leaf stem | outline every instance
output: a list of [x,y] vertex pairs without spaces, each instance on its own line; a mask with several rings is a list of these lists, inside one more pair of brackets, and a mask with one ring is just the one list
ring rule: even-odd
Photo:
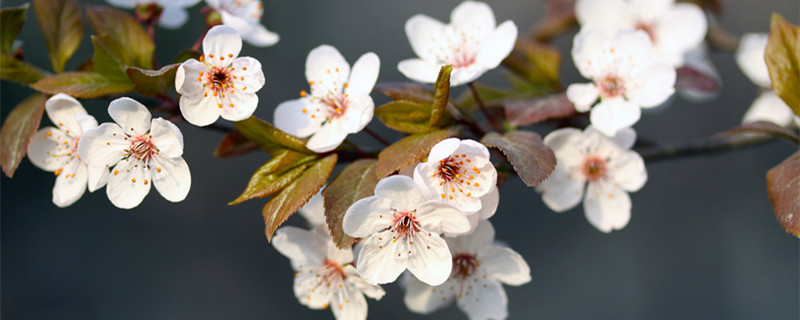
[[490,114],[482,99],[481,99],[477,89],[474,85],[474,82],[468,82],[468,86],[473,96],[476,103],[481,111],[495,131],[502,133],[505,131],[502,128],[497,122],[495,118]]

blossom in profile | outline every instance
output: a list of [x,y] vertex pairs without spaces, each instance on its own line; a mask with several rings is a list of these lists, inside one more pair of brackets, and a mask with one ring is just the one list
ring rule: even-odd
[[378,77],[380,62],[378,56],[371,52],[364,54],[356,61],[351,71],[350,66],[336,48],[328,45],[322,45],[310,51],[306,61],[306,78],[310,86],[310,92],[301,91],[301,98],[284,102],[278,105],[274,114],[275,127],[292,135],[302,138],[311,137],[306,144],[309,149],[318,152],[325,152],[333,150],[343,142],[347,135],[361,131],[372,119],[374,111],[374,103],[370,95]]
[[427,285],[412,276],[408,277],[404,299],[405,305],[413,312],[428,314],[446,306],[455,301],[458,307],[472,320],[506,319],[508,315],[508,300],[502,284],[517,286],[530,282],[531,278],[529,266],[519,254],[511,249],[494,243],[495,231],[490,222],[483,220],[472,234],[453,238],[445,238],[451,252],[453,268],[450,276],[443,284],[436,286]]
[[629,128],[621,130],[613,137],[607,137],[591,126],[582,132],[574,127],[555,130],[545,137],[544,143],[554,151],[557,159],[556,169],[546,180],[536,187],[537,191],[542,193],[542,199],[549,208],[557,212],[562,212],[577,206],[583,199],[583,207],[587,220],[599,230],[606,233],[624,228],[630,220],[631,210],[631,200],[628,193],[638,191],[646,182],[647,174],[642,156],[630,150],[636,139],[635,131]]
[[214,26],[207,34],[203,40],[203,55],[200,60],[190,59],[181,64],[177,71],[175,81],[176,90],[181,96],[179,104],[182,115],[188,122],[197,126],[206,126],[215,122],[220,116],[224,119],[232,121],[241,121],[251,116],[257,107],[258,99],[256,92],[262,88],[265,83],[264,75],[259,61],[250,57],[238,57],[242,44],[241,39],[234,29],[226,26]]
[[470,224],[466,217],[451,205],[438,201],[426,201],[420,188],[412,179],[405,176],[391,176],[380,180],[375,188],[375,195],[357,201],[346,211],[342,225],[345,233],[356,238],[362,238],[363,246],[359,254],[356,266],[361,277],[373,284],[381,284],[395,281],[399,275],[407,269],[421,281],[431,285],[439,285],[448,279],[452,269],[452,257],[446,243],[440,233],[461,234],[470,231]]
[[137,10],[137,18],[139,15],[138,10],[143,10],[154,15],[153,19],[161,26],[168,29],[177,29],[183,26],[190,17],[186,9],[195,5],[202,0],[105,0],[110,4],[121,8]]
[[485,2],[465,1],[452,10],[450,23],[446,25],[439,21],[428,16],[420,14],[411,17],[405,24],[406,33],[412,48],[418,58],[401,61],[398,65],[398,70],[411,80],[426,83],[434,83],[442,66],[453,65],[450,81],[451,87],[474,81],[487,71],[495,68],[511,53],[517,38],[517,28],[513,21],[508,20],[497,26],[493,11]]
[[771,81],[765,59],[765,52],[768,40],[768,34],[758,34],[750,33],[742,36],[739,47],[735,55],[737,64],[746,76],[763,91],[755,100],[744,116],[742,122],[745,123],[750,123],[758,121],[768,121],[784,127],[793,125],[800,127],[800,117],[794,114],[790,107],[779,97],[771,90]]
[[220,14],[222,20],[222,24],[230,27],[234,29],[238,32],[242,39],[251,45],[259,47],[265,47],[275,45],[279,40],[279,35],[266,29],[260,22],[264,10],[262,1],[258,0],[206,0],[206,3]]
[[684,65],[684,55],[702,42],[707,32],[708,24],[705,15],[700,7],[691,3],[675,3],[675,0],[576,0],[575,5],[575,14],[580,26],[595,28],[610,38],[622,30],[642,30],[647,34],[653,48],[652,54],[653,60],[666,63],[673,67],[678,67]]
[[293,268],[296,272],[293,285],[295,297],[304,305],[312,309],[321,309],[330,308],[337,320],[362,320],[367,318],[367,302],[364,296],[379,300],[384,296],[385,292],[380,286],[371,284],[361,278],[353,266],[354,255],[351,248],[341,249],[336,247],[323,227],[316,228],[313,232],[294,227],[286,226],[276,231],[272,241],[273,246],[282,254],[290,259]]
[[78,146],[78,155],[91,167],[111,170],[106,191],[111,202],[119,208],[128,209],[138,206],[150,190],[152,184],[167,201],[176,202],[184,200],[190,188],[191,178],[188,166],[182,157],[183,151],[183,137],[177,126],[161,118],[152,119],[149,111],[140,103],[124,96],[111,102],[108,111],[115,123],[105,123],[94,129],[85,131]]
[[49,172],[54,172],[56,180],[53,190],[52,202],[59,207],[66,207],[77,201],[85,192],[87,187],[91,193],[104,186],[108,179],[108,169],[88,167],[78,154],[78,145],[84,133],[99,126],[94,117],[90,116],[78,101],[69,95],[60,93],[46,100],[45,109],[48,117],[55,126],[42,128],[33,136],[27,147],[27,154],[29,159],[36,167]]
[[[591,83],[571,84],[567,90],[567,98],[574,104],[577,111],[584,112],[591,110],[590,119],[593,127],[607,135],[612,136],[618,131],[634,124],[641,118],[641,108],[651,108],[659,105],[668,99],[674,92],[676,73],[672,67],[664,63],[650,60],[652,44],[644,31],[623,30],[611,38],[596,29],[585,27],[575,36],[572,51],[572,58],[581,75],[593,81]],[[600,102],[594,105],[599,98]]]

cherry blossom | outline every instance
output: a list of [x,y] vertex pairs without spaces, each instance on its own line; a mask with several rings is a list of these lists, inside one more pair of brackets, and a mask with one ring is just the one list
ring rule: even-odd
[[758,121],[768,121],[781,126],[789,126],[793,124],[800,127],[800,117],[794,114],[790,107],[779,97],[771,90],[771,81],[764,56],[768,40],[768,34],[756,34],[750,33],[742,36],[739,47],[736,53],[736,61],[743,73],[755,84],[760,87],[763,91],[755,100],[744,116],[742,122],[745,123],[750,123]]
[[371,52],[364,54],[356,61],[351,71],[350,66],[336,48],[328,45],[322,45],[310,51],[306,61],[306,78],[310,86],[310,93],[301,90],[301,98],[283,102],[276,109],[274,115],[275,126],[292,135],[302,138],[311,136],[307,143],[308,148],[317,152],[326,152],[334,149],[342,143],[348,134],[360,132],[371,120],[374,112],[374,103],[370,94],[377,80],[380,64],[378,56]]
[[689,3],[675,3],[675,0],[577,0],[575,4],[575,11],[576,17],[581,26],[595,28],[610,38],[622,30],[640,30],[645,31],[653,45],[652,55],[654,60],[666,63],[675,68],[684,65],[684,55],[702,42],[707,32],[708,24],[702,10],[697,5]]
[[108,170],[104,168],[96,168],[88,167],[78,155],[78,145],[84,133],[99,126],[94,117],[90,116],[78,101],[69,95],[60,93],[47,100],[45,104],[45,110],[50,120],[57,127],[46,127],[41,129],[32,137],[27,149],[27,156],[33,164],[41,169],[56,174],[56,180],[53,190],[53,203],[59,207],[66,207],[77,201],[85,192],[88,186],[90,193],[104,186],[108,179]]
[[557,166],[552,175],[535,189],[543,193],[542,198],[547,206],[557,212],[563,212],[576,206],[583,198],[583,208],[588,221],[599,230],[607,233],[625,227],[630,219],[631,202],[628,192],[636,192],[646,183],[647,175],[643,160],[639,154],[630,150],[636,139],[635,131],[629,128],[621,130],[613,137],[607,137],[591,126],[582,132],[574,127],[555,130],[545,137],[544,143],[554,150],[557,160]]
[[145,6],[154,5],[160,7],[156,9],[161,11],[156,18],[160,26],[170,29],[176,29],[182,27],[187,21],[189,16],[186,9],[195,5],[202,0],[105,0],[109,3],[120,8],[133,9],[139,6]]
[[164,198],[172,202],[178,202],[184,200],[188,193],[191,183],[190,170],[182,157],[183,151],[183,136],[177,127],[170,122],[161,118],[152,119],[146,107],[131,98],[123,97],[110,102],[108,112],[115,123],[105,123],[94,129],[85,132],[78,146],[78,154],[90,167],[110,168],[111,172],[106,190],[110,201],[119,208],[130,209],[140,204],[153,185]]
[[340,249],[336,247],[323,227],[316,228],[313,232],[294,227],[288,226],[276,231],[272,243],[279,252],[290,259],[293,268],[296,272],[293,286],[295,295],[301,304],[305,305],[312,309],[319,309],[330,308],[336,319],[347,320],[367,319],[367,303],[364,295],[379,301],[386,292],[379,286],[370,284],[359,276],[352,264],[354,259],[352,248]]
[[314,228],[318,226],[326,224],[324,213],[324,199],[322,195],[322,190],[321,190],[310,198],[308,202],[299,209],[298,212],[307,222],[310,227]]
[[495,230],[488,221],[483,221],[472,234],[455,238],[445,238],[451,251],[453,268],[450,276],[443,284],[431,287],[412,276],[408,279],[404,301],[406,305],[411,311],[424,314],[429,314],[455,301],[459,308],[472,320],[505,319],[508,315],[508,300],[502,284],[517,286],[530,282],[531,278],[529,266],[519,254],[507,247],[494,244]]
[[497,26],[493,11],[485,2],[465,1],[452,10],[450,24],[445,24],[428,16],[419,14],[412,17],[405,23],[405,30],[412,48],[419,58],[404,60],[398,64],[399,71],[412,80],[427,83],[434,83],[442,66],[453,65],[450,81],[452,87],[473,81],[489,70],[496,68],[512,51],[517,37],[517,28],[513,21],[508,20]]
[[265,83],[264,75],[259,61],[250,57],[238,57],[242,45],[240,36],[232,28],[224,26],[214,26],[207,34],[203,40],[203,48],[204,54],[199,61],[195,59],[190,59],[180,65],[176,74],[175,83],[177,92],[182,95],[180,99],[180,109],[183,116],[188,122],[197,126],[206,126],[212,124],[220,117],[232,121],[241,121],[251,116],[254,112],[258,103],[257,91],[262,88]]
[[357,201],[347,210],[343,219],[343,231],[353,237],[362,238],[363,247],[360,251],[356,265],[359,275],[370,283],[381,284],[395,281],[402,272],[407,269],[422,281],[431,285],[441,284],[449,277],[452,267],[450,251],[440,233],[460,234],[469,231],[470,225],[466,217],[455,208],[440,201],[426,201],[423,196],[423,190],[410,178],[403,176],[392,176],[380,180],[375,188],[375,195]]
[[[574,104],[577,111],[584,112],[591,110],[590,118],[592,125],[605,134],[611,136],[620,129],[632,126],[641,118],[641,108],[651,108],[659,105],[673,94],[676,75],[675,69],[666,64],[650,60],[652,46],[645,31],[622,30],[613,37],[608,37],[596,29],[585,27],[575,36],[572,52],[574,62],[581,75],[592,80],[592,83],[572,84],[567,88],[567,97]],[[600,102],[592,108],[599,96]]]
[[258,0],[206,0],[207,4],[219,12],[223,24],[232,28],[238,32],[242,39],[251,45],[259,47],[265,47],[275,45],[279,40],[279,35],[268,30],[260,22],[264,10],[262,1]]

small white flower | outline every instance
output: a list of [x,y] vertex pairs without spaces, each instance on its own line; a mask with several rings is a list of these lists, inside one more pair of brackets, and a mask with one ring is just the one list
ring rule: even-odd
[[163,10],[158,18],[159,25],[165,28],[171,29],[175,29],[179,28],[185,24],[189,16],[186,9],[195,5],[202,0],[105,0],[109,3],[120,8],[132,9],[139,5],[145,5],[154,4],[163,8]]
[[89,191],[93,192],[105,185],[108,179],[108,170],[104,168],[96,168],[88,167],[78,155],[78,145],[84,133],[99,126],[94,117],[90,116],[78,101],[65,94],[60,93],[47,100],[45,107],[48,118],[58,127],[46,127],[39,130],[32,138],[27,148],[27,156],[33,164],[43,170],[56,173],[56,181],[53,190],[53,203],[59,207],[65,207],[74,203],[84,194],[88,184]]
[[308,202],[299,209],[298,211],[303,218],[307,221],[308,225],[312,228],[322,225],[326,225],[326,219],[324,215],[324,199],[322,195],[322,190],[321,190],[310,198]]
[[[639,154],[630,150],[637,138],[634,129],[624,129],[619,131],[616,136],[606,137],[591,126],[582,132],[574,128],[566,128],[553,131],[545,137],[544,143],[554,150],[557,160],[557,166],[552,175],[535,189],[539,192],[543,192],[542,199],[547,206],[558,213],[576,207],[583,197],[583,207],[588,221],[599,230],[607,233],[625,227],[630,219],[631,201],[628,192],[636,192],[645,184],[647,177],[644,162]],[[586,195],[584,199],[584,189],[587,184]]]
[[707,32],[707,22],[703,11],[696,5],[689,3],[675,3],[675,0],[577,0],[575,6],[576,18],[581,26],[596,28],[610,37],[622,30],[636,29],[646,32],[653,45],[653,59],[677,67],[684,65],[684,54],[696,47],[702,42]]
[[613,37],[608,37],[596,29],[585,27],[575,36],[572,52],[574,62],[581,75],[592,80],[594,83],[572,84],[567,88],[567,97],[574,104],[577,111],[582,112],[588,111],[599,97],[600,101],[591,111],[590,118],[592,125],[605,134],[611,136],[620,129],[630,127],[640,119],[642,108],[651,108],[659,105],[673,94],[676,77],[676,71],[667,64],[651,61],[650,56],[652,46],[646,34],[642,31],[623,30]]
[[182,157],[183,151],[183,136],[174,124],[161,118],[152,119],[146,107],[132,99],[124,97],[112,101],[108,110],[110,116],[117,123],[104,123],[95,129],[85,132],[78,146],[78,154],[90,167],[111,168],[112,172],[108,181],[107,194],[112,203],[119,208],[130,209],[140,204],[153,185],[166,200],[173,202],[182,201],[187,196],[191,183],[190,170]]
[[446,242],[440,237],[440,233],[460,234],[469,231],[470,225],[466,217],[453,207],[440,201],[425,201],[422,191],[412,179],[404,176],[392,176],[380,180],[375,189],[375,195],[355,202],[347,211],[343,219],[343,231],[352,237],[363,238],[363,247],[359,254],[356,266],[360,276],[371,283],[380,284],[394,281],[406,268],[422,281],[431,285],[442,284],[450,276],[452,265],[452,258]]
[[276,109],[274,115],[275,126],[292,135],[302,138],[312,136],[307,143],[308,148],[317,152],[326,152],[334,149],[342,143],[348,134],[360,132],[371,120],[374,112],[374,103],[370,94],[377,80],[380,64],[378,56],[371,52],[364,54],[356,61],[351,71],[350,66],[336,48],[328,45],[322,45],[310,51],[306,61],[306,78],[310,86],[310,95],[303,91],[301,93],[302,98],[283,102]]
[[496,68],[512,51],[517,38],[517,28],[513,21],[508,20],[497,26],[493,10],[484,2],[465,1],[452,10],[450,24],[446,25],[428,16],[420,14],[413,16],[406,22],[405,29],[412,48],[419,58],[401,61],[398,65],[399,71],[412,80],[427,83],[434,83],[442,66],[453,65],[450,82],[452,87],[473,81],[489,70]]
[[178,69],[175,80],[176,91],[182,95],[180,99],[180,107],[183,117],[189,122],[197,126],[204,126],[212,124],[220,117],[232,121],[241,121],[251,116],[254,112],[258,103],[257,91],[262,88],[265,83],[264,75],[259,61],[250,57],[238,57],[242,45],[240,36],[232,28],[224,26],[214,26],[207,34],[203,40],[203,48],[204,54],[199,61],[195,59],[190,59],[183,63]]
[[794,125],[800,127],[800,117],[794,114],[790,107],[779,97],[771,90],[771,81],[765,59],[765,52],[768,41],[768,34],[756,34],[750,33],[742,36],[739,47],[736,53],[736,61],[740,68],[751,81],[764,90],[755,100],[743,117],[742,123],[750,123],[758,121],[768,121],[784,127]]
[[262,47],[271,46],[275,44],[279,41],[279,37],[276,33],[269,31],[262,25],[260,21],[263,15],[263,5],[261,0],[206,0],[206,3],[220,13],[224,25],[231,27],[237,31],[246,42],[253,46]]
[[407,307],[413,312],[428,314],[456,301],[459,308],[472,320],[505,319],[508,315],[508,300],[502,284],[517,286],[530,282],[531,278],[529,266],[519,254],[509,248],[493,244],[495,232],[490,222],[484,220],[473,234],[455,238],[446,238],[453,258],[453,270],[447,281],[440,285],[432,287],[421,282],[413,277],[409,277],[404,300]]
[[312,309],[322,309],[330,307],[336,319],[345,320],[367,319],[367,303],[364,295],[377,300],[381,299],[385,293],[380,286],[369,284],[359,276],[356,270],[352,265],[354,258],[351,248],[341,249],[336,247],[323,227],[316,229],[312,232],[294,227],[288,226],[276,231],[272,243],[280,253],[289,258],[296,273],[294,280],[294,293],[300,303]]

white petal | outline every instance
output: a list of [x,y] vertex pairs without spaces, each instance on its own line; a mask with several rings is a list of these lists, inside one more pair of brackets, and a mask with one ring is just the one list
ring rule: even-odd
[[[410,249],[411,253],[408,262],[408,270],[421,281],[430,285],[439,285],[449,278],[452,270],[452,256],[445,241],[437,233],[429,233],[419,232],[414,238],[414,243],[410,245]],[[464,219],[468,230],[469,225],[465,218]]]
[[457,304],[462,311],[464,311],[471,320],[486,319],[504,319],[508,316],[507,303],[508,303],[506,294],[501,284],[496,281],[476,278],[477,275],[464,281],[473,283],[475,279],[479,281],[475,283],[474,289],[464,289],[464,293],[458,298]]
[[196,95],[183,95],[180,99],[180,108],[182,116],[190,123],[196,126],[206,126],[215,122],[219,117],[221,112],[217,99],[210,95],[205,97],[201,94]]
[[114,6],[127,9],[133,8],[137,5],[139,0],[107,0],[108,3]]
[[323,266],[310,266],[307,269],[305,265],[303,272],[297,272],[294,281],[294,285],[293,287],[295,296],[299,301],[302,304],[312,309],[322,309],[329,305],[334,290],[339,291],[337,288],[320,287],[320,276],[326,271]]
[[400,274],[405,270],[408,263],[406,259],[395,259],[396,247],[404,242],[393,243],[391,232],[387,231],[372,235],[363,242],[365,242],[359,254],[358,260],[356,265],[358,272],[364,280],[374,284],[381,284],[395,281]]
[[537,187],[537,191],[543,192],[542,197],[543,202],[552,210],[558,212],[563,212],[576,206],[583,197],[584,182],[575,178],[571,177],[565,168],[558,168],[558,164],[556,170],[550,176]]
[[624,228],[630,219],[631,209],[631,201],[627,192],[620,188],[609,184],[595,183],[590,183],[587,189],[587,194],[583,204],[586,217],[589,222],[599,230],[607,233],[613,230],[618,230]]
[[87,187],[87,181],[88,175],[86,170],[86,166],[76,159],[76,161],[70,162],[56,178],[55,185],[53,189],[53,203],[62,208],[70,205],[77,201],[85,192]]
[[191,177],[189,168],[184,159],[181,157],[172,158],[160,155],[156,155],[150,165],[150,169],[154,184],[156,188],[163,197],[169,201],[174,202],[178,202],[185,199],[191,187]]
[[187,8],[195,6],[198,3],[203,0],[156,0],[155,2],[163,6],[170,4],[177,7],[183,8]]
[[81,130],[81,133],[93,129],[97,128],[99,126],[97,121],[93,116],[86,114],[77,114],[76,117],[77,123]]
[[631,192],[637,191],[644,185],[647,180],[647,173],[644,161],[640,155],[633,151],[628,151],[621,154],[617,154],[609,163],[608,173],[619,186],[626,191]]
[[441,141],[434,145],[429,153],[427,163],[434,164],[452,155],[461,144],[461,140],[457,138],[449,138]]
[[405,30],[411,46],[413,50],[418,56],[424,60],[432,62],[437,60],[435,52],[440,52],[440,46],[445,42],[444,31],[445,25],[439,21],[425,15],[417,14],[408,19],[405,25]]
[[481,267],[489,276],[506,284],[517,286],[530,282],[531,278],[530,272],[530,268],[521,255],[510,248],[489,244],[482,249],[478,254],[477,258],[479,259]]
[[184,144],[183,141],[183,137],[177,126],[171,122],[163,119],[163,118],[152,119],[150,135],[152,136],[151,140],[158,149],[160,155],[170,157],[180,157],[183,153]]
[[588,111],[593,103],[597,100],[599,93],[598,89],[594,83],[576,83],[570,85],[567,89],[566,94],[569,101],[573,103],[577,112],[584,112]]
[[629,0],[629,10],[641,19],[648,21],[655,19],[665,14],[674,6],[675,0]]
[[144,105],[128,97],[124,97],[113,100],[109,105],[108,112],[112,119],[128,134],[134,134],[143,135],[150,129],[151,121],[151,114]]
[[602,77],[611,63],[604,54],[604,50],[608,45],[608,37],[601,31],[592,26],[584,26],[577,35],[573,38],[573,46],[571,52],[574,64],[583,77],[592,79]]
[[480,198],[481,202],[481,208],[478,214],[481,219],[488,219],[492,217],[495,213],[498,207],[499,203],[499,190],[496,186],[488,193]]
[[62,168],[64,164],[71,156],[64,156],[69,153],[70,146],[66,148],[63,142],[67,141],[69,146],[73,140],[66,135],[63,131],[53,127],[46,127],[39,130],[31,139],[27,147],[27,155],[30,161],[37,167],[43,170],[52,172]]
[[385,292],[381,286],[371,284],[363,279],[358,274],[356,269],[351,265],[343,266],[343,270],[346,277],[346,281],[351,283],[362,292],[366,296],[376,300],[380,300],[385,294]]
[[159,19],[159,26],[169,29],[175,29],[179,28],[185,24],[189,17],[187,11],[181,7],[177,6],[163,6],[163,10]]
[[751,106],[744,115],[742,122],[745,123],[750,123],[758,121],[768,121],[784,127],[790,125],[795,116],[789,106],[779,97],[773,91],[768,91],[757,97]]
[[675,69],[665,64],[654,64],[644,69],[640,73],[632,86],[626,90],[625,96],[630,101],[639,105],[644,108],[653,107],[657,106],[663,103],[674,93],[675,89],[676,73]]
[[445,306],[454,301],[455,294],[454,291],[446,290],[451,286],[455,286],[459,284],[453,279],[449,279],[440,286],[430,286],[420,281],[413,276],[409,276],[404,297],[404,302],[407,308],[413,312],[424,314],[429,314]]
[[469,222],[466,217],[454,207],[444,202],[435,200],[422,203],[417,207],[417,214],[418,220],[423,229],[438,232],[442,232],[452,234],[464,233],[470,231],[471,227]]
[[302,138],[308,137],[318,131],[324,121],[321,117],[311,118],[308,112],[315,107],[310,103],[308,99],[298,99],[281,102],[276,108],[274,114],[274,123],[277,128],[291,135]]
[[276,231],[271,243],[275,248],[279,252],[291,260],[293,266],[304,265],[323,265],[325,262],[325,246],[319,240],[312,232],[291,226],[286,226],[280,228]]
[[411,178],[403,176],[391,176],[382,179],[378,182],[375,188],[375,195],[389,199],[391,199],[391,204],[392,208],[402,211],[410,211],[416,209],[420,204],[424,202],[424,198],[422,192]]
[[[616,135],[607,138],[611,139],[617,145],[621,148],[628,150],[632,148],[635,143],[637,137],[635,129],[630,128],[625,128],[617,131]],[[590,126],[587,130],[594,130],[594,128]]]
[[[472,82],[479,78],[479,77],[489,69],[478,63],[473,63],[465,68],[457,68],[452,71],[450,81],[451,87],[453,87]],[[437,75],[438,78],[438,72]]]
[[237,58],[241,50],[242,44],[240,35],[235,29],[225,25],[219,25],[211,28],[203,39],[203,53],[205,56],[205,62],[210,63],[216,66],[225,67],[232,61],[230,60]]
[[667,62],[674,66],[679,66],[683,64],[683,56],[686,52],[700,44],[706,36],[707,30],[707,23],[706,18],[701,8],[695,4],[685,3],[680,3],[673,6],[670,10],[666,10],[666,14],[658,21],[658,33],[656,37],[655,53],[658,60]]
[[447,238],[446,240],[452,253],[457,254],[467,254],[475,256],[481,249],[492,244],[495,237],[495,230],[490,221],[480,221],[479,223],[473,232],[467,235],[454,238]]
[[345,281],[344,285],[340,291],[332,297],[331,305],[330,307],[334,315],[337,320],[367,320],[367,302],[362,293],[352,284]]
[[88,184],[88,188],[91,193],[103,187],[107,184],[109,178],[110,172],[108,168],[104,167],[95,167],[87,166]]
[[629,18],[625,16],[626,3],[622,0],[577,0],[575,3],[575,15],[578,21],[581,26],[591,26],[598,29],[608,35],[612,35],[622,28],[626,26]]
[[88,114],[82,106],[77,100],[70,96],[62,93],[59,93],[47,100],[45,105],[45,109],[52,123],[60,129],[65,131],[68,135],[75,137],[79,137],[83,132],[77,121],[76,116],[80,114]]
[[149,192],[151,184],[150,170],[146,169],[143,164],[139,161],[129,159],[122,161],[113,168],[114,173],[110,175],[106,190],[110,201],[117,207],[123,209],[130,209],[138,206]]
[[630,127],[640,119],[641,114],[641,110],[638,105],[632,103],[620,98],[615,99],[604,99],[591,110],[590,117],[592,125],[601,132],[608,136],[613,136],[618,131],[624,128]]
[[118,125],[113,123],[104,123],[95,129],[85,132],[79,141],[78,150],[79,155],[83,162],[90,166],[106,168],[112,166],[121,160],[125,151],[131,144],[123,138],[127,136]]
[[438,76],[441,66],[439,65],[427,62],[420,59],[409,59],[401,61],[398,65],[398,70],[406,77],[414,81],[425,83],[434,83]]
[[265,83],[265,78],[261,63],[256,59],[249,57],[241,57],[234,60],[231,66],[234,68],[233,75],[236,76],[233,80],[233,88],[237,89],[239,93],[245,92],[254,93],[261,89]]
[[368,125],[372,118],[374,113],[374,102],[370,96],[365,95],[363,96],[351,96],[348,100],[348,107],[344,115],[340,118],[343,130],[349,133],[358,133],[365,127]]
[[252,116],[258,104],[258,96],[253,92],[237,92],[234,94],[230,94],[226,96],[227,100],[219,110],[222,118],[233,122],[242,121]]
[[517,28],[513,21],[508,20],[498,26],[496,30],[485,39],[486,41],[481,44],[481,49],[476,56],[476,61],[480,63],[488,69],[494,69],[510,54],[514,47],[517,37]]
[[563,128],[555,130],[550,133],[543,139],[543,143],[553,150],[557,157],[557,165],[574,165],[579,164],[583,161],[582,156],[579,150],[582,143],[582,131],[575,128]]
[[455,7],[451,13],[451,24],[459,26],[473,26],[477,29],[484,30],[484,32],[488,32],[493,29],[496,25],[494,14],[491,8],[486,3],[473,1],[465,1]]
[[632,63],[631,68],[644,63],[649,63],[652,55],[653,47],[652,43],[647,33],[642,30],[623,30],[616,33],[610,41],[609,53],[616,59],[612,63],[616,65],[624,65],[624,63]]
[[764,54],[768,41],[768,34],[762,33],[748,33],[741,36],[739,47],[735,54],[737,64],[748,78],[757,85],[763,87],[771,87],[771,82],[767,66],[765,60]]
[[[199,75],[199,73],[208,71],[208,67],[204,64],[195,59],[189,59],[181,64],[176,72],[175,85],[176,91],[180,94],[194,96],[203,94],[205,90],[203,86],[205,82],[203,78],[194,78]],[[184,104],[182,100],[180,104]]]
[[[231,13],[226,10],[219,11],[224,25],[231,27],[237,31],[241,36],[243,40],[254,46],[261,47],[269,46],[273,45],[279,41],[278,34],[268,31],[262,24],[261,26],[259,19],[252,18],[252,15],[256,13],[261,14],[257,7],[248,8],[244,6],[240,12]],[[250,1],[249,4],[256,5],[260,5],[261,1]]]
[[280,39],[278,34],[270,31],[264,26],[259,23],[251,23],[248,28],[245,28],[242,32],[242,39],[251,45],[258,47],[264,47],[271,46],[277,43]]
[[338,119],[334,119],[323,124],[322,127],[310,138],[306,145],[311,150],[320,153],[331,151],[340,145],[344,140],[348,134],[344,127],[342,122]]
[[357,201],[348,208],[343,218],[342,225],[343,231],[347,234],[354,237],[366,237],[383,230],[392,223],[391,204],[391,200],[380,196],[371,196]]
[[345,93],[351,96],[358,96],[369,95],[373,88],[377,80],[380,69],[380,61],[378,57],[375,53],[370,52],[361,56],[354,64],[348,81],[348,86],[345,90]]
[[312,85],[312,94],[321,86],[325,86],[325,91],[332,90],[335,92],[340,92],[348,78],[350,74],[350,66],[337,49],[329,45],[320,45],[310,51],[306,61],[306,67],[305,72],[306,78],[309,82],[314,81],[316,85]]
[[310,198],[308,202],[299,209],[298,211],[308,223],[312,228],[325,224],[326,222],[324,214],[324,199],[321,193],[321,189],[320,191]]

